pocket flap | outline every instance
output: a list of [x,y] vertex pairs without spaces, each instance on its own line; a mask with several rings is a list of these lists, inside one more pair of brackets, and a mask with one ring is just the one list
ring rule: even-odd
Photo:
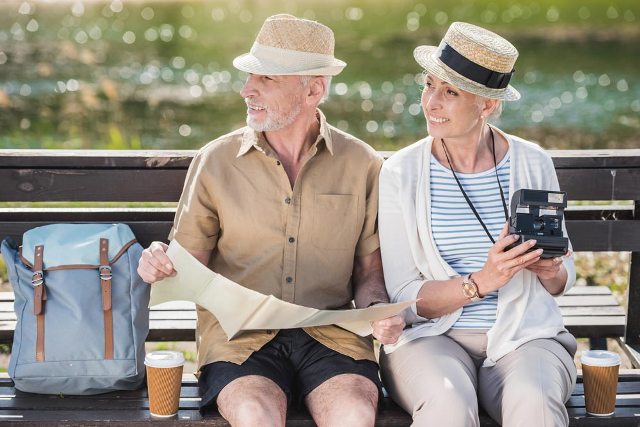
[[101,237],[109,240],[109,259],[111,263],[135,238],[134,234],[126,224],[52,224],[28,230],[23,237],[22,258],[32,265],[34,261],[34,251],[36,246],[44,244],[44,254],[43,259],[44,269],[67,265],[78,266],[100,266],[99,250]]

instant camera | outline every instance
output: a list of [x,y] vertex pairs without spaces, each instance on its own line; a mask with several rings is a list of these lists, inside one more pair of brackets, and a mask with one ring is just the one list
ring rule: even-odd
[[509,249],[528,240],[534,239],[538,242],[529,250],[544,249],[541,258],[552,258],[564,255],[568,249],[568,238],[563,235],[562,227],[564,210],[567,206],[567,197],[566,192],[524,189],[520,189],[514,192],[511,201],[511,216],[509,220],[509,234],[518,234],[520,239],[506,249]]

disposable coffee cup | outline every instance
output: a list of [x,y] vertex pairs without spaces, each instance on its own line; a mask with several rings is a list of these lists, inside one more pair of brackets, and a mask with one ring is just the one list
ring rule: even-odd
[[147,379],[149,406],[151,415],[155,417],[170,417],[176,415],[178,411],[183,367],[185,361],[182,353],[174,351],[155,351],[146,354],[145,360]]
[[609,416],[613,415],[615,411],[616,395],[619,369],[621,362],[619,355],[613,352],[601,350],[589,350],[583,352],[581,356],[586,411],[589,415],[596,416]]

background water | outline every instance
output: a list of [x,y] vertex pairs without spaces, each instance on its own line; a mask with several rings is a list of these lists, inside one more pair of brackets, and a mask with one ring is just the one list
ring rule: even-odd
[[412,50],[418,44],[437,44],[451,22],[462,20],[486,26],[510,39],[521,52],[512,84],[524,95],[520,101],[507,104],[498,124],[505,130],[538,141],[547,148],[640,148],[640,3],[636,0],[543,0],[361,1],[328,0],[162,1],[1,1],[0,5],[0,148],[122,148],[145,149],[194,148],[245,123],[245,106],[238,93],[245,76],[230,65],[233,58],[249,49],[265,17],[282,11],[317,20],[329,25],[336,33],[336,56],[349,64],[343,73],[333,79],[331,98],[322,108],[333,123],[381,149],[398,149],[424,136],[426,129],[420,106],[419,66],[413,61]]

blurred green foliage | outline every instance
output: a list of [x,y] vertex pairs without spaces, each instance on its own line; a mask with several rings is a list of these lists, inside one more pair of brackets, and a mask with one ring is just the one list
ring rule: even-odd
[[396,0],[392,2],[381,0],[275,0],[135,1],[60,2],[11,0],[0,2],[0,148],[53,148],[168,149],[197,148],[212,139],[244,124],[245,106],[238,94],[245,76],[230,65],[233,57],[248,51],[265,17],[284,11],[328,24],[336,34],[336,56],[349,63],[344,72],[335,77],[331,99],[323,107],[330,121],[380,149],[395,150],[425,136],[426,129],[419,105],[420,87],[415,78],[420,71],[411,54],[417,44],[437,44],[450,22],[461,20],[479,24],[508,37],[521,51],[513,82],[523,95],[522,101],[507,104],[498,124],[509,132],[540,142],[545,148],[637,148],[640,134],[640,56],[636,55],[640,37],[640,3],[635,0],[545,0],[529,1],[493,0]]
[[3,258],[4,257],[0,256],[0,290],[2,290],[3,285],[8,282],[8,276],[5,263]]
[[[154,350],[163,351],[181,351],[186,361],[193,362],[197,362],[197,353],[193,351],[186,350],[184,345],[179,342],[159,342],[154,344]],[[187,344],[192,344],[191,342]]]
[[585,285],[589,286],[598,285],[608,286],[611,289],[619,303],[626,307],[627,303],[626,292],[628,288],[630,259],[630,253],[626,252],[603,252],[597,253],[586,252],[575,254],[575,262],[577,274],[577,285]]

